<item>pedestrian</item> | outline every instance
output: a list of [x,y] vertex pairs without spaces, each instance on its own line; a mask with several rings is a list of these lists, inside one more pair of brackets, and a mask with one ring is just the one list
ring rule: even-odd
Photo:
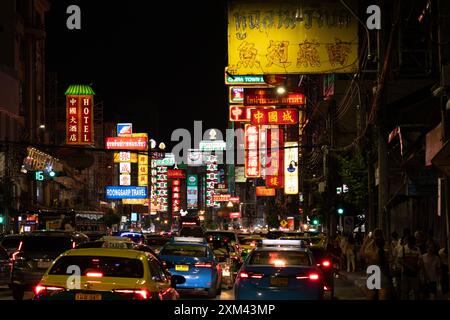
[[348,238],[345,249],[345,252],[347,264],[347,272],[355,272],[356,267],[355,254],[355,241],[352,235],[349,235]]
[[419,300],[419,291],[420,287],[419,276],[419,260],[421,255],[419,250],[416,246],[416,238],[413,236],[409,236],[407,240],[407,244],[402,246],[401,249],[398,253],[398,259],[402,269],[401,280],[401,300],[409,300],[410,294],[413,290],[415,300]]
[[421,284],[423,296],[431,300],[435,300],[437,295],[437,290],[440,279],[441,274],[440,259],[436,252],[434,244],[430,241],[427,248],[427,253],[421,256],[420,262]]
[[401,268],[398,262],[398,247],[401,240],[398,234],[395,230],[391,235],[390,247],[391,253],[391,258],[390,265],[393,284],[393,294],[397,300],[398,297],[399,299],[400,288]]
[[375,265],[379,267],[381,272],[381,289],[369,289],[369,299],[374,300],[385,300],[389,299],[392,291],[392,282],[389,265],[390,255],[389,246],[386,242],[384,238],[383,233],[381,229],[375,229],[372,235],[368,239],[363,247],[363,251],[367,265]]
[[427,253],[427,245],[426,241],[427,241],[425,234],[423,231],[417,230],[414,235],[416,240],[416,246],[419,250],[421,254],[422,255],[426,253]]
[[441,290],[444,297],[448,295],[449,293],[449,275],[448,254],[448,243],[445,239],[445,243],[439,251],[440,262],[441,268]]

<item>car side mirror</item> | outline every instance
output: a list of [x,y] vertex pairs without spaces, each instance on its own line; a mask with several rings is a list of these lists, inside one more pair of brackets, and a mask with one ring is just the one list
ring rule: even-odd
[[186,281],[185,277],[177,275],[172,275],[171,280],[171,285],[174,289],[176,286],[177,285],[182,284],[186,282]]

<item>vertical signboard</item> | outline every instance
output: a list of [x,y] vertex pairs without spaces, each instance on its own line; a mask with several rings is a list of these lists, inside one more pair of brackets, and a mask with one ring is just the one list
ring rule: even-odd
[[207,162],[206,167],[207,165],[206,174],[206,206],[209,207],[215,207],[213,206],[219,205],[213,201],[214,190],[215,188],[215,184],[218,183],[218,171],[217,156],[212,155],[208,155],[210,156],[207,156]]
[[72,145],[94,145],[93,102],[93,95],[67,95],[66,98],[66,143]]
[[298,164],[298,142],[286,142],[284,145],[284,152],[285,156],[284,167],[284,193],[287,195],[293,195],[298,194],[299,190],[298,185],[298,169],[299,171]]
[[166,166],[158,166],[157,169],[157,190],[158,200],[160,207],[160,211],[165,212],[169,211],[168,210],[168,185],[167,170],[168,170]]
[[187,177],[187,209],[197,209],[198,205],[198,179],[197,175],[193,174],[188,174]]
[[267,165],[266,172],[266,187],[271,188],[283,188],[284,184],[284,148],[283,150],[284,142],[284,134],[282,129],[277,128],[273,129],[267,131],[267,137],[269,148],[267,151],[267,156],[269,160]]
[[181,196],[180,198],[181,192],[181,183],[179,179],[176,179],[172,181],[172,214],[174,214],[180,211],[181,207]]
[[259,140],[259,130],[258,126],[247,124],[245,126],[245,145],[244,143],[245,149],[245,178],[259,178],[261,174],[260,167]]

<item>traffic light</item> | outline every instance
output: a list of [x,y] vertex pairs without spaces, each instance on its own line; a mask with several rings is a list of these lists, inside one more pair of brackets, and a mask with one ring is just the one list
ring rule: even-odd
[[4,219],[3,215],[0,215],[0,224],[3,224],[4,223]]
[[319,219],[317,218],[313,218],[312,222],[314,226],[315,224],[316,226],[319,225]]
[[341,207],[340,206],[337,210],[338,215],[343,215],[344,213],[344,209]]

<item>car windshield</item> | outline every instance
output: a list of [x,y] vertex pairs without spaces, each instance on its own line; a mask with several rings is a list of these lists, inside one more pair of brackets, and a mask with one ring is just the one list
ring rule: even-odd
[[253,242],[255,245],[258,244],[262,243],[262,239],[249,238],[245,238],[239,242],[243,245],[251,245]]
[[116,257],[92,256],[66,256],[59,259],[51,269],[49,273],[51,275],[67,275],[68,268],[71,266],[79,266],[81,274],[83,276],[90,272],[100,273],[104,277],[136,278],[142,278],[144,273],[142,261],[135,259]]
[[228,242],[235,241],[236,241],[236,237],[235,234],[231,233],[223,232],[207,232],[206,235],[209,241],[216,240],[220,240]]
[[161,245],[161,246],[167,243],[168,242],[167,238],[155,236],[148,236],[146,240],[147,244],[150,245]]
[[171,256],[179,256],[200,257],[206,257],[207,253],[206,247],[197,245],[172,244],[170,244],[166,246],[161,250],[160,255]]
[[250,265],[272,265],[276,267],[306,266],[310,266],[311,264],[310,258],[306,252],[296,251],[257,251],[253,253],[253,254],[249,262]]
[[68,237],[48,236],[33,236],[31,237],[25,237],[22,241],[22,246],[21,250],[29,252],[63,252],[72,248],[72,239]]
[[18,248],[21,240],[21,238],[17,237],[6,237],[1,241],[1,245],[6,249],[14,249]]

